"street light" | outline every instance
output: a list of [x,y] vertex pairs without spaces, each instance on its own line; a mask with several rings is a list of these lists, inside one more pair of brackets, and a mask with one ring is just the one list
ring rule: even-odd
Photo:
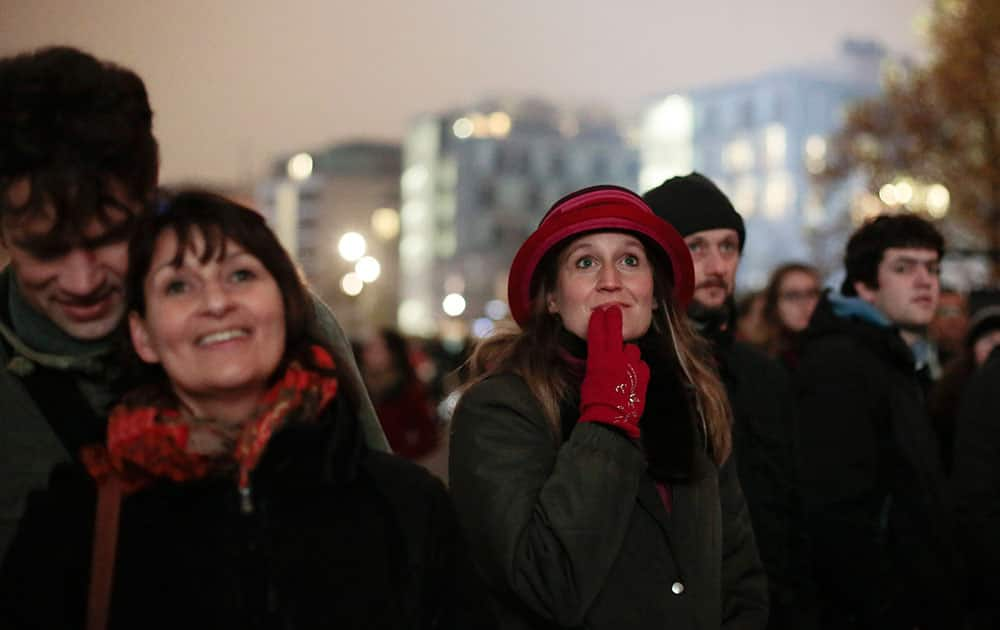
[[893,184],[889,183],[882,186],[879,191],[879,197],[885,205],[894,206],[898,203],[898,198],[896,188]]
[[359,295],[362,291],[364,287],[364,281],[354,272],[349,272],[342,277],[340,285],[343,292],[347,295],[353,297]]
[[947,188],[941,184],[933,184],[927,189],[925,198],[928,214],[934,218],[942,218],[947,214],[950,202],[950,194]]
[[504,301],[497,299],[493,299],[486,303],[485,307],[485,311],[488,317],[492,320],[497,321],[501,320],[507,316],[509,312],[508,305]]
[[347,232],[340,237],[338,244],[338,251],[342,258],[349,262],[354,262],[364,256],[366,249],[366,242],[363,236],[356,232]]
[[898,204],[903,205],[909,204],[913,200],[914,194],[914,189],[912,184],[906,180],[901,180],[896,183],[894,188],[897,201]]
[[365,283],[372,283],[379,277],[381,269],[380,263],[373,256],[364,256],[355,263],[355,274]]
[[309,178],[312,173],[314,164],[313,159],[308,153],[298,153],[288,160],[287,167],[287,172],[289,177],[296,181],[301,181]]
[[452,317],[456,317],[460,315],[465,311],[466,305],[466,301],[462,295],[457,293],[451,293],[446,295],[442,302],[442,310],[448,315]]

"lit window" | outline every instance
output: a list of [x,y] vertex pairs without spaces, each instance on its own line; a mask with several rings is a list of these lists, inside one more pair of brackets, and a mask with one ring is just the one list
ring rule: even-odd
[[826,166],[827,143],[824,137],[820,135],[814,134],[808,137],[805,144],[805,165],[808,172],[815,175],[821,173],[825,170]]
[[506,137],[510,132],[512,126],[512,122],[510,116],[504,112],[497,111],[490,114],[488,118],[488,125],[490,133],[493,137],[502,138]]
[[490,136],[490,127],[488,117],[479,113],[474,113],[469,117],[473,125],[473,135],[477,138],[482,138]]
[[733,194],[733,202],[738,212],[748,219],[756,213],[757,181],[754,177],[747,176],[737,180]]
[[751,143],[746,139],[738,139],[729,143],[723,150],[723,163],[726,169],[732,172],[742,172],[753,168],[754,164],[754,153]]
[[401,223],[405,231],[415,231],[424,227],[430,219],[430,214],[428,204],[422,201],[412,200],[403,204],[401,211]]
[[767,127],[764,132],[765,152],[768,165],[772,167],[781,166],[785,163],[786,157],[786,151],[787,143],[785,126],[778,124],[772,124]]
[[791,179],[787,173],[777,173],[769,177],[765,188],[764,211],[766,216],[770,219],[779,219],[784,217],[793,197],[793,187]]
[[814,189],[809,192],[805,206],[804,213],[804,217],[806,225],[813,226],[817,226],[822,224],[826,217],[822,199],[817,190]]
[[809,136],[806,141],[805,150],[807,158],[812,159],[822,159],[826,157],[827,145],[826,140],[820,135],[815,134]]
[[644,135],[650,136],[661,139],[673,139],[690,137],[693,129],[693,108],[689,99],[679,95],[671,95],[649,110],[645,123]]
[[400,257],[404,267],[408,264],[425,259],[429,256],[429,250],[425,239],[417,235],[404,236],[400,243]]
[[416,164],[407,168],[403,173],[401,177],[401,187],[404,195],[411,195],[419,193],[429,179],[429,175],[427,167],[421,164]]

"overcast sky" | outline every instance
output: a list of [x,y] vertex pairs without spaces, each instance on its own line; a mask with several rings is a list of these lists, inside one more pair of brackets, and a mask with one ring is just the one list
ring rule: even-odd
[[399,140],[414,114],[462,105],[490,95],[540,95],[560,104],[603,104],[629,115],[645,97],[672,89],[748,77],[774,68],[834,58],[843,36],[876,38],[894,52],[920,56],[924,46],[913,25],[918,15],[926,11],[930,0],[623,0],[596,2],[565,0],[422,0],[306,1],[222,0],[122,1],[100,0],[0,0],[0,54],[6,55],[51,44],[73,44],[134,69],[145,79],[154,109],[156,133],[161,143],[163,181],[230,183],[261,171],[277,154],[357,138]]

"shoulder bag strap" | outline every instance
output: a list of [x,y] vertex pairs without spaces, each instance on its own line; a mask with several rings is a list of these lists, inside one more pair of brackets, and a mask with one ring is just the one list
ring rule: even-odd
[[107,626],[113,580],[119,524],[119,518],[121,499],[121,481],[117,475],[111,474],[99,482],[98,489],[93,550],[87,609],[86,630],[105,630]]

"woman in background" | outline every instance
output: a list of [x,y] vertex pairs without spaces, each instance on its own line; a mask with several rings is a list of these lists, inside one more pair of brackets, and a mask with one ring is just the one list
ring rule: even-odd
[[763,322],[765,330],[763,348],[768,355],[779,360],[789,369],[793,369],[797,366],[801,334],[807,327],[818,302],[821,291],[821,278],[818,270],[806,263],[785,263],[774,270],[764,291]]
[[423,384],[418,377],[411,362],[406,340],[396,331],[388,328],[381,328],[360,346],[360,367],[366,387],[371,397],[383,429],[394,453],[409,459],[417,459],[430,453],[437,444],[437,429],[432,410],[432,406]]

